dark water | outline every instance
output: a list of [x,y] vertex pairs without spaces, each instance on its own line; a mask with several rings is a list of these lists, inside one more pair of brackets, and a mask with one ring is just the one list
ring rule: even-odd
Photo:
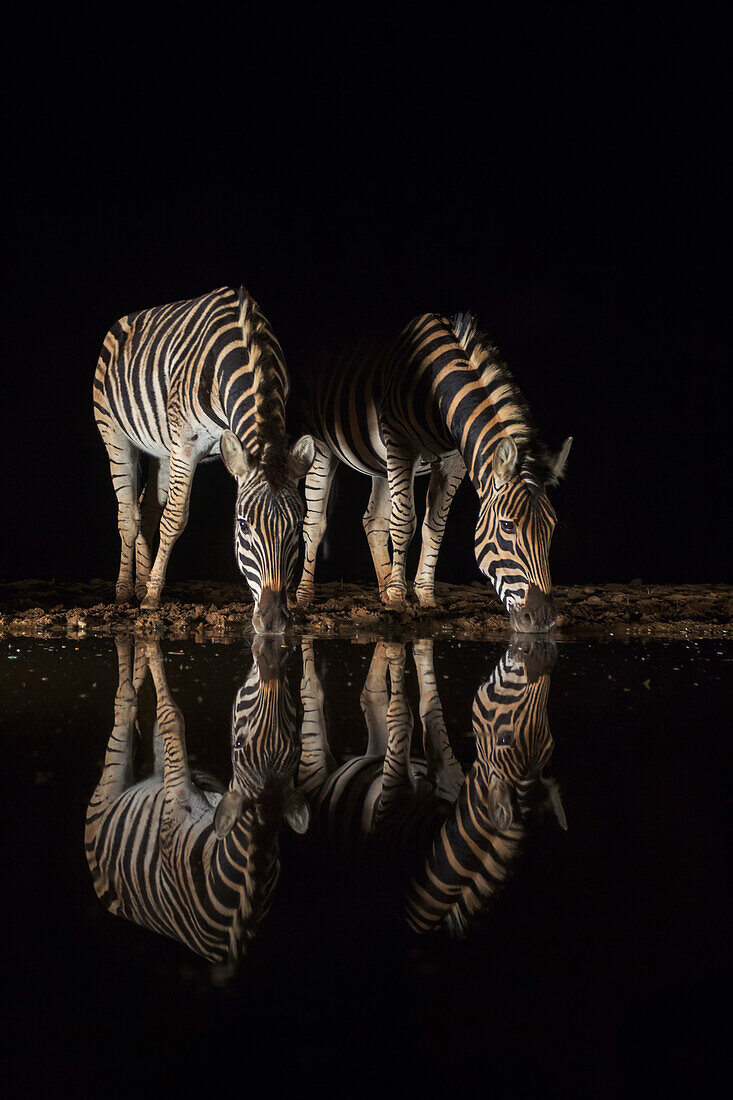
[[[670,1091],[717,1081],[729,970],[729,854],[724,829],[729,803],[732,647],[729,640],[563,644],[556,652],[441,640],[417,650],[425,679],[433,675],[441,706],[431,710],[427,739],[434,753],[426,765],[414,646],[321,640],[262,655],[258,675],[295,704],[294,719],[281,719],[280,736],[304,739],[313,763],[310,824],[304,835],[284,825],[279,835],[280,874],[268,911],[255,927],[239,965],[213,964],[184,944],[106,910],[95,891],[85,851],[85,814],[100,777],[112,725],[121,645],[94,640],[3,642],[1,660],[5,899],[6,1078],[14,1094],[33,1095],[51,1080],[93,1094],[141,1083],[171,1088],[205,1079],[210,1087],[249,1091],[265,1072],[268,1091],[312,1087],[319,1093],[410,1090],[431,1096],[465,1084],[509,1095]],[[157,654],[172,697],[184,716],[190,766],[230,782],[232,706],[253,665],[250,646],[164,641]],[[490,807],[496,835],[509,814],[517,848],[511,858],[490,861],[494,876],[474,872],[473,914],[420,936],[408,925],[409,882],[425,868],[431,846],[462,800],[480,816]],[[353,785],[324,801],[323,782],[367,751],[367,725],[359,698],[372,665],[372,739],[398,758],[396,793],[368,842],[360,838]],[[155,697],[149,676],[140,690],[133,781],[151,773]],[[316,680],[323,691],[323,715],[306,730],[300,692],[313,695]],[[412,786],[403,772],[406,743],[412,758]],[[314,673],[302,687],[303,651]],[[303,771],[279,777],[288,791]],[[479,781],[495,775],[491,797]]]

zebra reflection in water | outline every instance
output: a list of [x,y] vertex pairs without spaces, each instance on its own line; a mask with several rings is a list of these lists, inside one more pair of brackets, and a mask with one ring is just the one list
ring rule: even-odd
[[404,920],[419,934],[445,927],[454,935],[464,935],[472,918],[483,910],[512,870],[532,811],[550,807],[564,830],[567,826],[557,783],[545,773],[554,745],[547,717],[547,700],[556,647],[542,640],[523,640],[511,644],[491,674],[474,695],[471,730],[476,742],[476,759],[465,774],[450,746],[435,678],[432,639],[413,642],[413,655],[418,675],[423,756],[411,752],[413,718],[404,687],[406,648],[403,644],[378,642],[360,700],[368,731],[367,751],[336,766],[329,749],[323,709],[324,695],[316,670],[312,643],[304,643],[301,692],[304,709],[299,785],[311,800],[316,821],[327,836],[334,856],[362,867],[397,866]]
[[[292,784],[299,758],[294,709],[278,641],[257,639],[253,646],[254,663],[234,702],[231,726],[232,777],[227,789],[212,776],[190,770],[186,751],[183,716],[170,694],[159,643],[137,641],[133,657],[130,641],[117,641],[119,677],[113,729],[108,742],[103,772],[86,811],[85,849],[96,892],[107,910],[176,940],[213,963],[233,963],[242,956],[269,909],[280,873],[278,831],[284,819],[299,834],[308,828],[309,812],[306,801]],[[156,718],[153,730],[154,774],[138,783],[133,781],[132,762],[137,723],[138,694],[149,668],[156,694]]]

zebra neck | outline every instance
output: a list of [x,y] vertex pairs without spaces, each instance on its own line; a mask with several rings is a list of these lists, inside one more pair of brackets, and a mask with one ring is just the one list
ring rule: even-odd
[[470,480],[479,494],[483,495],[489,482],[494,453],[501,439],[511,436],[519,448],[529,440],[531,430],[519,408],[499,393],[492,393],[476,379],[461,379],[451,397],[447,395],[443,402],[447,429],[466,466]]
[[467,777],[451,815],[441,827],[422,869],[413,879],[407,891],[405,910],[406,921],[413,930],[421,934],[436,930],[443,922],[455,933],[462,934],[471,916],[485,907],[508,874],[509,868],[517,852],[522,833],[521,828],[515,825],[500,833],[488,819],[485,785],[482,776],[474,767]]
[[254,826],[254,815],[248,812],[244,814],[226,837],[218,840],[212,832],[214,844],[207,880],[207,895],[209,904],[220,926],[228,927],[228,955],[232,958],[240,954],[254,935],[261,920],[266,914],[279,872],[277,837],[265,839]]

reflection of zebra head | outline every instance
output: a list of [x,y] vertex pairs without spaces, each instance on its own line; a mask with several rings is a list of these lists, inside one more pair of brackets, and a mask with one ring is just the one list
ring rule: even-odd
[[489,679],[480,686],[473,701],[473,734],[476,739],[476,759],[467,774],[450,813],[433,840],[432,849],[422,869],[413,878],[406,895],[406,919],[415,932],[426,933],[444,925],[452,935],[464,935],[472,919],[484,909],[511,872],[521,847],[532,794],[540,784],[563,827],[567,827],[555,782],[540,775],[552,755],[553,743],[547,717],[547,704],[555,646],[535,639],[510,645]]
[[559,454],[539,461],[528,454],[523,458],[513,437],[505,436],[495,448],[490,469],[486,475],[486,487],[476,529],[475,552],[479,568],[491,581],[510,614],[512,625],[516,630],[533,633],[550,629],[556,618],[549,567],[549,551],[556,518],[546,492],[546,485],[554,483],[563,474],[572,439],[566,440]]
[[305,832],[309,822],[308,806],[302,794],[295,790],[293,780],[300,756],[300,745],[296,730],[295,709],[285,672],[286,654],[276,639],[256,639],[253,648],[254,663],[246,680],[239,690],[233,705],[231,731],[232,777],[228,790],[217,807],[214,824],[218,837],[227,836],[239,819],[246,818],[260,833],[269,834],[275,833],[283,817],[296,832]]
[[[476,765],[484,774],[491,817],[497,828],[506,829],[512,825],[516,810],[524,818],[529,810],[529,796],[552,754],[554,742],[550,731],[547,710],[551,673],[556,657],[555,645],[538,640],[515,642],[509,647],[489,679],[477,691],[473,706],[473,728],[477,749]],[[561,823],[566,826],[555,781],[543,780],[543,785],[549,787],[549,797]]]

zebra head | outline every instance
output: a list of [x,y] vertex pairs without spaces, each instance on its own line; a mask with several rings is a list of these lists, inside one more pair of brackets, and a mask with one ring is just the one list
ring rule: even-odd
[[523,819],[529,811],[529,795],[540,780],[548,802],[562,827],[568,828],[556,782],[542,774],[552,755],[554,742],[550,731],[547,710],[551,673],[556,657],[556,649],[553,644],[536,639],[531,641],[517,640],[509,647],[489,678],[478,690],[474,699],[472,723],[477,749],[477,765],[484,774],[490,819],[500,832],[508,832],[515,820],[515,811]]
[[287,605],[287,588],[294,583],[304,512],[304,508],[296,483],[309,469],[316,453],[312,436],[302,436],[290,450],[283,451],[274,459],[265,452],[263,456],[247,454],[235,433],[226,430],[221,437],[221,452],[225,465],[237,482],[238,487],[234,529],[235,553],[238,565],[248,584],[254,598],[253,626],[256,634],[280,634],[285,630],[290,618]]
[[546,466],[546,477],[542,480],[533,464],[520,461],[517,445],[513,438],[505,435],[495,448],[488,473],[475,535],[475,553],[478,567],[491,581],[509,613],[512,627],[517,631],[533,633],[549,630],[555,624],[556,614],[549,568],[549,550],[556,518],[546,492],[546,485],[553,484],[563,475],[572,440],[568,438],[557,455],[551,457]]
[[216,810],[214,825],[217,836],[226,837],[238,822],[247,818],[260,837],[273,839],[284,819],[298,834],[306,831],[310,819],[307,801],[294,787],[294,777],[300,757],[300,743],[295,720],[295,709],[286,674],[287,651],[274,638],[255,638],[252,649],[254,660],[247,678],[238,691],[232,710],[231,737],[232,779]]

